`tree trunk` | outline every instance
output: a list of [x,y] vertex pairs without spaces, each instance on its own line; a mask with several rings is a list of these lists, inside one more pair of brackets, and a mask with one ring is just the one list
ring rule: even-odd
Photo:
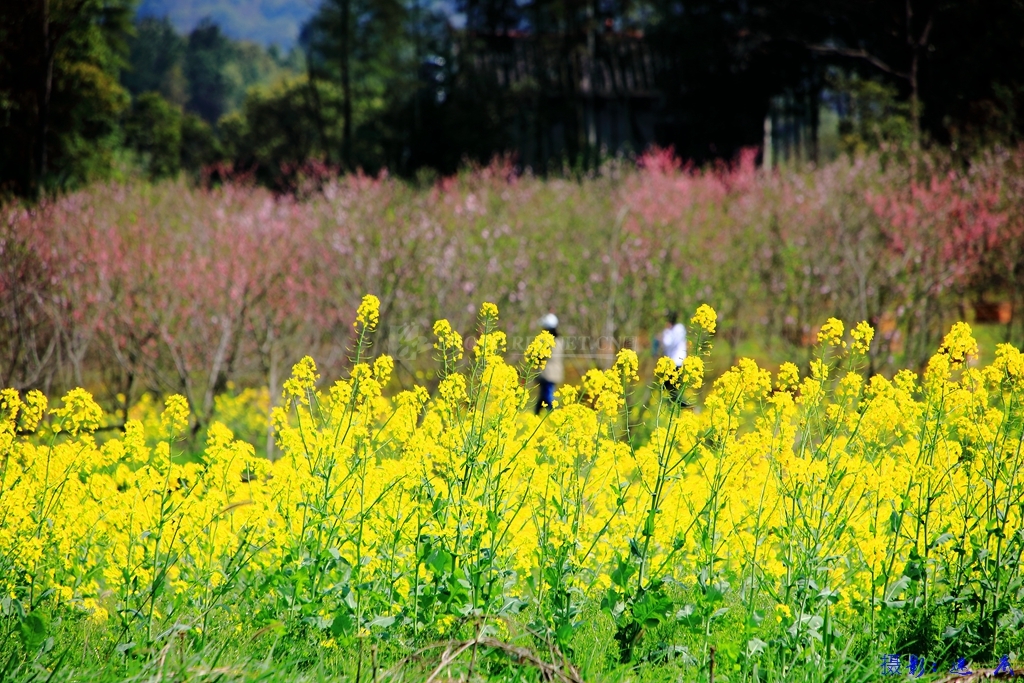
[[54,56],[50,32],[49,0],[42,0],[41,10],[41,29],[42,33],[43,61],[37,93],[37,119],[34,184],[37,190],[42,183],[47,173],[47,151],[46,140],[48,133],[48,125]]
[[351,0],[341,0],[341,39],[340,43],[341,53],[341,73],[343,101],[343,126],[342,149],[342,161],[346,170],[352,170],[352,111],[351,92],[350,59],[351,48],[350,41],[350,26]]
[[920,138],[920,106],[918,76],[918,62],[919,58],[918,51],[915,47],[913,50],[909,78],[911,92],[910,101],[910,109],[912,132],[912,143],[915,149],[919,146]]
[[595,89],[595,78],[596,46],[595,23],[597,19],[596,0],[587,6],[587,63],[586,68],[588,87],[586,102],[585,106],[587,111],[585,119],[586,131],[586,161],[583,168],[596,168],[599,164],[598,159],[597,120]]
[[321,146],[327,161],[330,162],[330,150],[323,118],[323,109],[321,103],[311,56],[312,50],[310,50],[310,54],[306,56],[307,70],[307,100],[316,123]]
[[906,0],[906,40],[911,52],[911,62],[909,72],[907,76],[911,91],[910,105],[911,109],[912,143],[915,149],[919,147],[920,139],[920,129],[921,111],[918,75],[921,50],[927,46],[934,16],[930,16],[919,36],[914,36],[912,23],[913,15],[912,0]]

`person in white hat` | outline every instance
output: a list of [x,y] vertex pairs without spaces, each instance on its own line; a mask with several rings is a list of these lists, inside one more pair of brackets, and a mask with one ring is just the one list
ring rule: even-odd
[[539,389],[539,394],[534,413],[538,415],[545,406],[550,411],[553,407],[555,386],[564,382],[564,341],[559,338],[557,330],[558,318],[554,313],[549,313],[541,319],[541,327],[555,337],[555,344],[550,357],[538,377]]

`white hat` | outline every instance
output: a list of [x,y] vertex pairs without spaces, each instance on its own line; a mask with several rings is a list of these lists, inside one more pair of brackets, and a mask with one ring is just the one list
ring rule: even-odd
[[558,324],[558,319],[556,315],[552,313],[547,313],[541,320],[541,324],[542,328],[547,329],[553,329],[557,328]]

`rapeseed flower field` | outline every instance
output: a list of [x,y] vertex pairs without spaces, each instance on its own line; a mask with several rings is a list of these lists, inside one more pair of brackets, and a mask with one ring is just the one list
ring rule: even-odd
[[[705,305],[689,321],[692,351],[681,368],[664,358],[645,379],[635,351],[622,349],[609,369],[591,369],[577,386],[560,387],[554,411],[536,416],[526,410],[533,379],[550,355],[555,340],[544,332],[510,365],[496,305],[483,303],[472,349],[446,320],[434,324],[438,387],[390,391],[394,360],[373,350],[381,302],[367,295],[358,308],[350,367],[341,378],[323,378],[309,356],[295,365],[272,416],[278,457],[268,461],[219,422],[210,426],[204,451],[186,458],[191,410],[182,396],[168,396],[161,411],[127,423],[116,437],[98,430],[106,418],[88,391],[73,389],[52,408],[42,392],[0,393],[0,666],[10,679],[270,680],[282,655],[287,679],[390,680],[677,680],[873,680],[885,675],[882,657],[913,655],[935,679],[959,659],[985,664],[1020,653],[1024,620],[1020,560],[1024,547],[1024,355],[1010,344],[999,345],[989,366],[978,366],[979,347],[967,323],[955,323],[921,374],[903,369],[890,378],[863,372],[875,330],[865,322],[825,321],[808,367],[786,362],[774,375],[747,358],[704,386],[718,316]],[[677,388],[638,405],[636,388],[646,383]]]

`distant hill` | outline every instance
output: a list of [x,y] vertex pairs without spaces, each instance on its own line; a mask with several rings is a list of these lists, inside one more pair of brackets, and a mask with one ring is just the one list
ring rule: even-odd
[[177,29],[184,33],[191,31],[202,18],[209,16],[232,38],[253,41],[268,47],[275,44],[287,50],[295,44],[302,24],[315,12],[320,0],[142,0],[138,14],[142,16],[168,17]]

